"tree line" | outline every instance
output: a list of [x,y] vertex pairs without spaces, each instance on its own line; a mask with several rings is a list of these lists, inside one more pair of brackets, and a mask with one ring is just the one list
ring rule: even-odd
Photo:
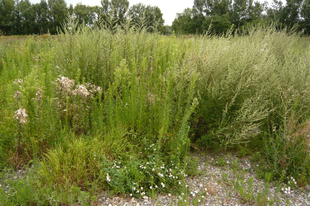
[[267,24],[274,23],[279,29],[286,28],[290,29],[294,27],[295,30],[303,32],[305,34],[310,34],[310,0],[287,0],[286,5],[284,5],[282,1],[274,0],[270,6],[267,2],[263,3],[252,0],[194,0],[194,4],[192,8],[185,9],[184,12],[177,14],[177,18],[173,21],[172,28],[176,33],[187,34],[199,34],[207,32],[214,34],[222,34],[226,32],[230,29],[233,30],[237,29],[241,30],[246,29],[249,25],[258,24]]
[[163,15],[160,9],[156,6],[147,6],[140,3],[129,7],[129,2],[126,0],[101,0],[101,6],[89,6],[81,4],[67,6],[65,0],[43,0],[39,3],[33,4],[28,0],[0,0],[0,33],[8,35],[46,34],[45,33],[55,34],[71,19],[75,19],[78,23],[82,24],[82,23],[90,27],[96,26],[112,28],[124,24],[126,20],[130,19],[131,26],[135,26],[138,28],[144,27],[149,31],[159,31],[163,32],[164,25]]
[[56,34],[69,19],[74,19],[80,24],[84,24],[90,27],[96,26],[100,27],[104,27],[112,29],[130,22],[130,26],[134,26],[137,28],[145,28],[150,32],[158,31],[165,34],[169,34],[173,31],[178,34],[202,34],[208,32],[214,34],[223,34],[229,30],[244,29],[253,24],[268,24],[275,21],[278,28],[293,28],[306,34],[310,35],[310,0],[287,0],[286,6],[280,1],[276,0],[269,6],[266,2],[262,3],[252,0],[194,0],[192,8],[186,8],[182,13],[178,13],[171,26],[164,26],[163,14],[158,6],[147,6],[140,3],[129,7],[129,0],[101,0],[101,6],[89,6],[81,4],[67,6],[65,0],[43,0],[39,3],[33,4],[28,0],[0,0],[0,34],[13,35],[43,34],[47,33]]

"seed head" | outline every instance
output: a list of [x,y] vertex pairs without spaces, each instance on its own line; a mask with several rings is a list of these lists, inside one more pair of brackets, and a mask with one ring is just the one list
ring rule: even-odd
[[18,109],[16,112],[15,110],[15,115],[14,117],[17,121],[18,119],[20,124],[25,124],[27,122],[27,118],[28,116],[25,109],[23,108]]

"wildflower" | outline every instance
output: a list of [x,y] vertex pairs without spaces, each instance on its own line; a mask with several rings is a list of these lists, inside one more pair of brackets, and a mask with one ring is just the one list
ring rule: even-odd
[[23,80],[21,79],[15,79],[13,83],[17,85],[18,84],[22,84],[23,82]]
[[107,182],[110,182],[110,180],[111,182],[110,177],[108,173],[107,174],[106,178]]
[[75,90],[71,93],[73,93],[73,95],[79,95],[85,98],[89,95],[90,95],[90,94],[87,89],[84,85],[77,85]]
[[291,188],[289,187],[287,188],[282,188],[282,191],[286,194],[288,195],[291,194]]
[[291,177],[292,182],[293,180],[294,185],[297,185],[297,183],[295,179],[293,178],[295,177]]
[[17,90],[14,95],[14,97],[16,100],[19,99],[21,92],[20,92]]
[[171,195],[172,194],[168,193],[168,196],[171,197]]
[[60,76],[59,77],[56,81],[58,81],[61,85],[62,87],[58,89],[62,90],[61,89],[67,93],[69,93],[73,87],[75,82],[75,80],[72,80],[66,77]]
[[91,89],[90,91],[93,93],[96,93],[100,91],[101,92],[102,92],[102,88],[98,86],[92,85],[90,85]]
[[158,174],[159,176],[163,178],[165,176],[163,174],[159,173]]
[[163,183],[161,183],[162,187],[165,188],[165,184]]
[[43,89],[39,88],[36,94],[37,100],[40,101],[42,97],[42,90]]
[[27,122],[27,118],[28,116],[25,109],[23,108],[18,109],[16,112],[15,110],[15,115],[14,117],[17,121],[18,119],[21,124],[25,124]]

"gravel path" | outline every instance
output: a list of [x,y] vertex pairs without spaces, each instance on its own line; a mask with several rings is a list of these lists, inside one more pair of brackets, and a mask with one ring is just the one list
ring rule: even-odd
[[192,156],[198,159],[199,164],[198,169],[198,175],[186,178],[186,182],[188,186],[188,190],[187,194],[182,193],[178,196],[171,196],[170,194],[160,195],[153,199],[149,197],[144,197],[144,199],[139,199],[127,197],[122,197],[118,196],[110,197],[104,192],[98,197],[98,201],[94,205],[105,205],[109,206],[122,205],[181,205],[264,205],[296,205],[305,206],[310,205],[310,184],[302,189],[291,189],[284,185],[276,187],[271,185],[267,186],[265,182],[256,178],[249,158],[238,158],[230,154],[225,154],[220,156],[208,155],[203,155],[193,154]]

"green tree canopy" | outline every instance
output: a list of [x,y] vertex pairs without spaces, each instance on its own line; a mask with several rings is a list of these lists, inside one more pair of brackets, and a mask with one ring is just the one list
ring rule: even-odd
[[14,7],[14,0],[0,0],[0,30],[5,33],[10,33],[11,28],[12,24],[13,15]]
[[20,0],[22,1],[17,1],[16,6],[16,8],[14,12],[14,24],[13,22],[14,28],[14,33],[17,34],[29,34],[38,33],[38,26],[36,20],[36,7],[29,2],[29,0]]
[[128,15],[132,22],[138,27],[143,27],[147,28],[147,30],[151,32],[156,30],[161,31],[163,31],[163,27],[164,21],[162,17],[163,15],[159,7],[155,6],[149,6],[151,5],[146,6],[140,3],[136,4],[129,8]]
[[68,16],[68,10],[66,2],[63,0],[48,0],[48,13],[49,29],[51,34],[56,34],[57,32],[57,28],[60,28],[67,18]]
[[124,23],[126,19],[126,14],[128,10],[129,5],[129,1],[127,0],[101,0],[101,6],[102,4],[101,11],[99,22],[104,25],[111,29],[113,29],[116,25],[120,25]]

